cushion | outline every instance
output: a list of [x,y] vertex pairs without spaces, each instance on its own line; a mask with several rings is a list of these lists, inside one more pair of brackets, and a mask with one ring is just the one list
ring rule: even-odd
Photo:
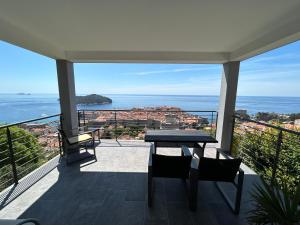
[[70,137],[68,138],[68,142],[71,144],[75,144],[81,142],[88,141],[92,139],[92,136],[88,134],[81,134],[81,135]]

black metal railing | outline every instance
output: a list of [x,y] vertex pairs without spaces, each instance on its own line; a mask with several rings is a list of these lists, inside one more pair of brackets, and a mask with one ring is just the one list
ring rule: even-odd
[[18,184],[19,180],[55,156],[59,153],[59,144],[58,140],[57,127],[60,126],[60,114],[40,118],[21,122],[7,125],[0,126],[0,191],[13,184]]
[[238,116],[234,116],[233,123],[233,137],[231,149],[234,156],[239,156],[243,158],[243,162],[254,170],[272,184],[277,183],[280,185],[287,185],[292,190],[294,190],[300,179],[300,129],[290,125],[290,127],[294,129],[288,129],[277,124],[272,124],[256,121],[251,119]]
[[218,116],[217,111],[182,110],[173,110],[151,109],[137,109],[127,110],[123,109],[121,110],[78,110],[78,116],[79,126],[85,126],[95,128],[100,128],[101,132],[101,138],[114,139],[143,139],[145,131],[149,129],[192,129],[203,130],[214,136],[215,136],[217,116]]

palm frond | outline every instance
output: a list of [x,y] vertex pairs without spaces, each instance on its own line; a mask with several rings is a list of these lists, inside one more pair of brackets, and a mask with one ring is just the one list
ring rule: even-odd
[[272,186],[267,184],[263,179],[261,184],[255,184],[251,196],[255,206],[252,210],[249,211],[248,222],[252,224],[259,225],[273,224],[276,225],[293,225],[300,224],[300,211],[299,207],[300,197],[300,186],[299,184],[295,195],[291,194],[285,185],[282,190],[276,185]]

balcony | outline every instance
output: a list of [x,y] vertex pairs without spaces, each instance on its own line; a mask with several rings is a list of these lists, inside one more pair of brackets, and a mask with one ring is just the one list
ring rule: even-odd
[[[155,178],[154,187],[154,203],[152,208],[147,207],[147,179],[150,144],[141,140],[145,130],[153,128],[149,120],[166,122],[164,118],[168,119],[171,124],[178,124],[180,129],[201,129],[215,136],[214,128],[216,127],[217,114],[213,111],[177,111],[167,112],[156,110],[113,110],[91,111],[78,111],[79,127],[101,128],[101,140],[97,142],[96,152],[97,160],[91,159],[67,166],[64,158],[59,157],[59,147],[57,133],[57,128],[61,123],[60,114],[0,127],[0,135],[1,173],[0,218],[38,218],[43,225],[74,224],[212,224],[220,225],[227,224],[247,224],[246,216],[248,211],[253,207],[251,202],[250,195],[254,183],[260,183],[259,174],[272,183],[272,179],[280,180],[283,174],[290,176],[289,185],[293,186],[300,171],[290,171],[290,163],[299,163],[290,157],[299,149],[299,132],[256,121],[238,116],[234,116],[233,139],[231,144],[232,148],[232,155],[243,158],[242,168],[245,172],[240,215],[234,215],[212,182],[199,181],[197,202],[199,207],[195,213],[189,210],[187,197],[188,185],[178,179]],[[158,148],[158,152],[167,155],[180,155],[180,148]],[[205,157],[216,157],[216,144],[208,144],[205,150]],[[222,187],[234,201],[233,189],[229,184],[221,183]],[[28,138],[37,145],[27,146]],[[268,155],[262,154],[268,148]],[[191,118],[197,119],[196,125]],[[254,145],[248,142],[252,138]],[[25,148],[20,148],[20,144],[24,144]],[[288,158],[289,164],[284,163]],[[34,136],[37,141],[32,140]]]
[[[300,28],[299,0],[281,1],[250,1],[246,4],[241,1],[227,0],[179,2],[174,3],[142,1],[129,3],[118,1],[95,1],[87,3],[83,1],[50,1],[46,4],[36,1],[22,1],[10,0],[2,4],[0,10],[1,40],[8,42],[56,60],[60,106],[63,119],[61,126],[64,131],[72,131],[82,124],[82,118],[76,113],[74,63],[177,63],[192,64],[215,63],[223,65],[220,92],[220,101],[215,134],[220,148],[225,151],[243,147],[244,161],[251,165],[259,165],[259,172],[264,176],[272,175],[271,180],[276,180],[277,174],[290,172],[295,180],[299,181],[299,171],[289,170],[289,162],[283,164],[278,167],[282,153],[286,155],[292,151],[299,152],[299,132],[292,133],[280,128],[273,128],[280,133],[271,136],[263,135],[268,141],[266,150],[272,149],[268,158],[261,157],[260,136],[258,136],[255,155],[248,147],[246,135],[256,129],[252,127],[235,129],[233,120],[237,91],[240,63],[244,60],[300,39]],[[20,218],[35,217],[41,220],[42,224],[96,224],[245,224],[245,216],[251,205],[249,201],[249,191],[258,177],[252,170],[245,166],[246,175],[240,216],[235,216],[231,213],[221,197],[211,183],[200,183],[198,199],[199,207],[195,214],[188,210],[184,186],[181,182],[171,179],[156,179],[154,207],[150,209],[146,206],[146,180],[149,146],[140,140],[118,140],[128,130],[117,130],[119,125],[114,117],[103,130],[115,139],[101,141],[96,150],[98,161],[66,167],[57,155],[59,147],[55,142],[40,156],[40,147],[25,146],[29,141],[18,135],[22,130],[13,131],[13,127],[3,126],[6,130],[0,134],[0,189],[8,188],[1,193],[0,201],[0,218]],[[39,144],[48,144],[57,137],[47,133],[37,134],[44,137]],[[14,142],[22,142],[25,147],[19,152],[14,152]],[[181,128],[181,122],[170,125],[168,121],[164,125],[168,128]],[[205,152],[209,155],[214,155],[215,146],[209,146]],[[295,149],[281,142],[295,141]],[[170,149],[163,149],[170,154],[179,154]],[[169,121],[175,121],[170,114]],[[29,149],[29,154],[21,155]],[[41,70],[41,80],[44,75]],[[259,130],[258,135],[265,130]],[[210,130],[213,134],[213,125]]]
[[[198,210],[194,213],[189,210],[185,184],[179,179],[155,179],[154,188],[154,203],[151,209],[147,207],[147,169],[149,153],[149,144],[138,140],[102,140],[96,151],[98,161],[88,161],[67,166],[57,156],[37,170],[22,179],[17,186],[1,194],[1,207],[5,206],[0,212],[0,218],[27,218],[32,217],[40,219],[42,225],[93,224],[213,224],[246,224],[245,219],[246,213],[250,206],[248,192],[252,183],[258,179],[256,174],[244,165],[245,172],[244,195],[243,193],[241,212],[239,216],[235,216],[230,210],[214,185],[209,182],[199,182],[198,199]],[[167,154],[180,154],[178,149],[158,148],[159,152]],[[209,145],[206,149],[205,155],[211,157],[215,156],[215,145]]]

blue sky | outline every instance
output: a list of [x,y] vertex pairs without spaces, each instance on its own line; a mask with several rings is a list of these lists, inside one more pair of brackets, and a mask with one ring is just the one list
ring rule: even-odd
[[[75,64],[75,70],[76,90],[77,94],[87,94],[91,93],[106,94],[174,94],[197,95],[219,95],[221,79],[221,65],[213,65],[159,64]],[[300,96],[300,41],[263,54],[247,60],[241,63],[238,90],[238,95],[243,96]],[[19,92],[40,93],[58,93],[55,61],[46,57],[0,41],[0,93],[15,93]]]

